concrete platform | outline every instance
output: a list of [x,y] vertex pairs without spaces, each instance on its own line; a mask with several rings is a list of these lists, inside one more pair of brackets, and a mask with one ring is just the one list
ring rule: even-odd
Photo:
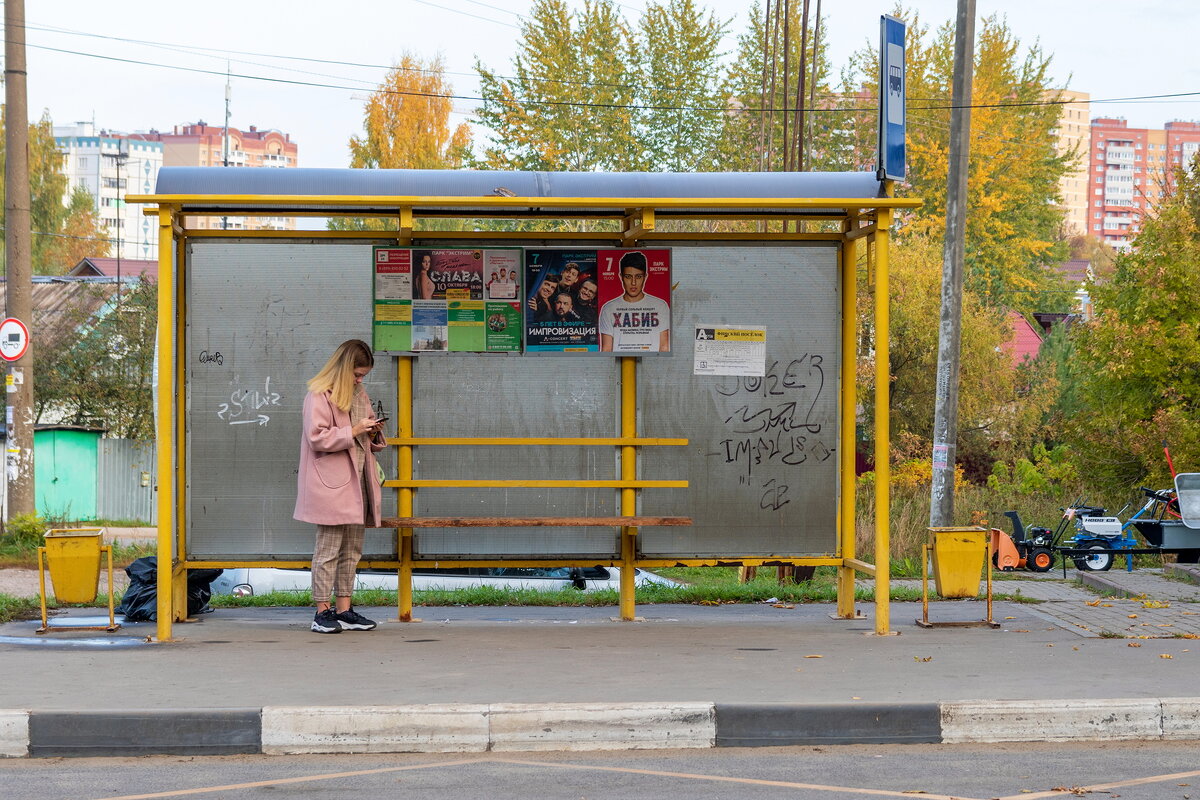
[[[423,623],[394,622],[395,609],[359,609],[382,623],[376,631],[321,636],[308,631],[312,611],[299,608],[227,609],[175,627],[177,641],[152,644],[153,623],[130,624],[113,634],[64,631],[35,636],[36,622],[0,625],[0,658],[8,674],[22,676],[0,686],[0,752],[11,756],[240,752],[383,752],[741,746],[816,743],[1200,738],[1200,641],[1187,638],[1135,639],[1088,635],[1046,613],[1047,604],[997,603],[994,613],[1002,628],[922,629],[914,625],[920,604],[893,603],[891,625],[899,636],[877,637],[872,619],[832,621],[827,603],[778,608],[767,605],[641,605],[638,623],[614,621],[615,608],[418,608]],[[934,620],[979,620],[985,610],[979,601],[943,601],[932,606]],[[1183,614],[1189,603],[1161,610]]]

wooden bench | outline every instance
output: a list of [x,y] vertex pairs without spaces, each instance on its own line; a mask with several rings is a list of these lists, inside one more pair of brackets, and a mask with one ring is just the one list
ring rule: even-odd
[[609,517],[403,517],[383,518],[380,526],[386,528],[460,528],[483,527],[636,527],[689,526],[694,521],[689,517],[613,516]]

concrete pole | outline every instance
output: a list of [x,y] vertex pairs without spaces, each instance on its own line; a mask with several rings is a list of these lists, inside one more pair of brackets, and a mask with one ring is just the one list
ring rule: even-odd
[[949,153],[948,185],[937,368],[935,392],[936,396],[933,437],[931,501],[929,523],[932,528],[953,525],[961,329],[961,314],[970,127],[970,107],[972,90],[975,13],[975,0],[958,0]]
[[[6,0],[5,5],[5,71],[6,131],[5,208],[6,314],[31,327],[32,315],[30,187],[29,177],[25,10],[23,0]],[[7,365],[15,392],[7,393],[7,433],[5,461],[8,503],[5,513],[6,521],[15,515],[35,512],[33,433],[33,346],[31,342],[23,356]]]

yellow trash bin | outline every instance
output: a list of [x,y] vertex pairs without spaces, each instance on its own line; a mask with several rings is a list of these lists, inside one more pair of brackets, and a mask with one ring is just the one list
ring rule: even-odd
[[978,595],[982,571],[986,557],[988,532],[983,527],[945,527],[941,528],[929,528],[933,538],[932,557],[935,586],[938,595],[944,598],[973,598]]
[[103,530],[99,528],[67,529],[50,531],[45,536],[46,556],[55,596],[61,603],[90,603],[97,597],[101,563]]
[[48,569],[52,580],[55,598],[62,603],[90,603],[97,598],[102,554],[107,555],[109,625],[105,626],[83,625],[55,625],[55,629],[102,629],[112,632],[121,627],[115,622],[112,546],[103,544],[104,528],[79,528],[75,529],[56,529],[45,533],[45,545],[38,548],[38,560],[42,625],[36,633],[46,633],[50,628],[48,616],[45,573]]

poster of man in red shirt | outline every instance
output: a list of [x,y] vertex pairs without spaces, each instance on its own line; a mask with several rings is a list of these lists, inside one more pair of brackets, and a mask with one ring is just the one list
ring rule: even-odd
[[625,353],[670,352],[670,330],[671,254],[669,249],[640,249],[636,250],[597,250],[599,270],[599,320],[600,350],[604,352]]

